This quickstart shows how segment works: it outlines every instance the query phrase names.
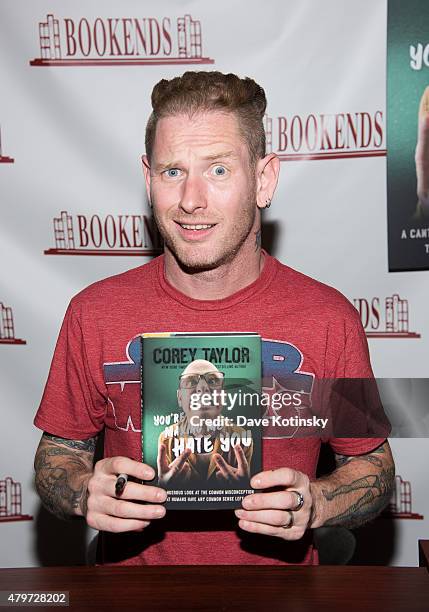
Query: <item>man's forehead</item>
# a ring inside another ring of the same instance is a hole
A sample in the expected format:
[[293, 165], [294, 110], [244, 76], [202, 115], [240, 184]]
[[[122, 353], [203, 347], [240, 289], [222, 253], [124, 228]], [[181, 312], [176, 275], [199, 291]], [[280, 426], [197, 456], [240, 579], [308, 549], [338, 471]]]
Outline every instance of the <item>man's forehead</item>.
[[221, 157], [237, 157], [245, 145], [235, 113], [211, 111], [203, 113], [171, 115], [161, 118], [157, 124], [154, 147], [156, 153], [163, 157], [171, 155], [178, 151], [190, 149], [201, 157], [209, 158]]
[[205, 360], [195, 360], [188, 365], [183, 372], [182, 375], [193, 374], [203, 374], [211, 372], [217, 372], [218, 370], [216, 366], [210, 362]]

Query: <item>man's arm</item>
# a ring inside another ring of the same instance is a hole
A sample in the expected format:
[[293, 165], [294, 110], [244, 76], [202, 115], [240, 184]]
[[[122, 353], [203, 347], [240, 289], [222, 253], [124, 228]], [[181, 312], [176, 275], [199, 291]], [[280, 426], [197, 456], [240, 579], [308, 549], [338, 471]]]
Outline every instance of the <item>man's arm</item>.
[[[165, 514], [165, 508], [162, 504], [166, 499], [166, 491], [160, 487], [142, 484], [138, 481], [153, 480], [155, 473], [153, 468], [145, 464], [126, 457], [111, 457], [99, 460], [93, 466], [96, 441], [96, 437], [86, 440], [69, 440], [44, 433], [36, 453], [35, 461], [36, 479], [36, 488], [46, 508], [58, 517], [63, 519], [84, 516], [89, 526], [103, 531], [118, 532], [141, 530], [148, 526], [153, 519], [162, 518]], [[120, 496], [116, 495], [115, 487], [117, 474], [124, 473], [131, 477]]]
[[[308, 528], [316, 528], [325, 525], [340, 525], [348, 527], [356, 527], [374, 518], [388, 503], [393, 489], [395, 470], [389, 443], [386, 441], [378, 448], [366, 454], [350, 457], [337, 455], [337, 468], [333, 473], [311, 482], [306, 474], [286, 467], [259, 473], [251, 479], [251, 486], [256, 489], [268, 491], [249, 495], [243, 499], [243, 509], [235, 511], [239, 519], [239, 526], [247, 531], [276, 536], [289, 540], [300, 539]], [[304, 502], [300, 509], [296, 509], [298, 500], [297, 492], [303, 496]]]
[[385, 508], [390, 499], [394, 485], [395, 467], [389, 444], [387, 441], [372, 452], [358, 456], [335, 455], [337, 469], [332, 473], [317, 480], [310, 484], [313, 501], [313, 508], [311, 520], [311, 527], [339, 525], [350, 528], [354, 528], [374, 518]]
[[54, 436], [45, 432], [42, 437], [37, 450], [34, 463], [35, 471], [35, 483], [36, 489], [45, 507], [59, 518], [64, 519], [69, 519], [75, 516], [86, 516], [87, 510], [88, 480], [92, 474], [95, 449], [97, 437], [86, 440], [70, 440]]

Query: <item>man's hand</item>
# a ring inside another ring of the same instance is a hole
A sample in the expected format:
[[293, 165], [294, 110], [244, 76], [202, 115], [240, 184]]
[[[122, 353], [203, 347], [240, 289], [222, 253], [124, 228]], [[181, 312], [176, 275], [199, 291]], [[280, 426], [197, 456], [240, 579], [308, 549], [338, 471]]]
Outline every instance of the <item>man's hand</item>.
[[162, 443], [159, 444], [157, 462], [159, 481], [159, 486], [167, 486], [176, 480], [182, 482], [189, 480], [191, 476], [191, 468], [187, 461], [187, 459], [192, 451], [188, 448], [169, 464], [168, 462], [166, 445]]
[[[165, 515], [165, 508], [161, 505], [166, 499], [166, 491], [160, 487], [137, 483], [129, 481], [120, 497], [115, 495], [115, 486], [117, 475], [123, 473], [140, 480], [151, 480], [156, 476], [152, 467], [126, 457], [113, 457], [98, 461], [95, 465], [93, 475], [89, 478], [87, 489], [88, 493], [86, 519], [89, 526], [99, 530], [118, 533], [128, 531], [141, 530], [148, 526], [151, 520], [161, 518]], [[147, 502], [142, 504], [137, 502]]]
[[[277, 491], [250, 494], [244, 498], [242, 503], [243, 509], [239, 509], [234, 512], [239, 519], [239, 527], [246, 531], [274, 536], [289, 540], [296, 540], [301, 538], [306, 530], [310, 525], [313, 502], [309, 478], [304, 473], [286, 467], [275, 470], [261, 472], [253, 477], [250, 482], [253, 489], [271, 489], [276, 487]], [[302, 495], [304, 502], [300, 510], [294, 511], [299, 504], [300, 497], [297, 493]]]
[[[35, 458], [35, 485], [45, 507], [51, 512], [61, 519], [70, 519], [76, 516], [84, 516], [91, 527], [102, 530], [116, 532], [139, 530], [147, 526], [150, 520], [164, 516], [165, 508], [161, 505], [166, 499], [166, 492], [162, 488], [140, 484], [129, 481], [121, 495], [117, 497], [115, 493], [116, 475], [123, 473], [140, 480], [150, 480], [154, 478], [154, 470], [149, 466], [125, 457], [104, 458], [93, 466], [96, 441], [96, 437], [85, 440], [74, 440], [58, 437], [45, 432], [42, 437]], [[150, 502], [144, 505], [140, 502]]]
[[[336, 455], [337, 470], [311, 482], [305, 474], [289, 468], [282, 468], [267, 472], [261, 472], [252, 478], [251, 485], [254, 489], [269, 489], [276, 487], [276, 491], [253, 494], [245, 497], [242, 504], [243, 508], [235, 511], [241, 528], [247, 531], [281, 537], [288, 540], [295, 540], [302, 537], [306, 529], [327, 526], [342, 526], [353, 529], [375, 518], [389, 503], [394, 485], [395, 467], [388, 440], [370, 452], [354, 456]], [[302, 495], [303, 501], [302, 507], [298, 510], [298, 503]]]
[[233, 447], [237, 463], [237, 468], [232, 467], [220, 454], [216, 453], [213, 456], [217, 467], [216, 478], [221, 481], [223, 480], [235, 483], [237, 483], [242, 480], [247, 480], [249, 477], [249, 465], [242, 448], [240, 444], [237, 444]]

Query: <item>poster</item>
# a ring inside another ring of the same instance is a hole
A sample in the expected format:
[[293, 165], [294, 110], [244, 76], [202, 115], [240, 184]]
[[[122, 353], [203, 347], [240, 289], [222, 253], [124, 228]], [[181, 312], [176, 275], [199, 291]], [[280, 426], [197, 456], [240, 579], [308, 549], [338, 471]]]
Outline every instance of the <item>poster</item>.
[[387, 101], [387, 187], [389, 272], [429, 269], [429, 8], [427, 0], [412, 0], [405, 2], [398, 0], [390, 0], [388, 6]]

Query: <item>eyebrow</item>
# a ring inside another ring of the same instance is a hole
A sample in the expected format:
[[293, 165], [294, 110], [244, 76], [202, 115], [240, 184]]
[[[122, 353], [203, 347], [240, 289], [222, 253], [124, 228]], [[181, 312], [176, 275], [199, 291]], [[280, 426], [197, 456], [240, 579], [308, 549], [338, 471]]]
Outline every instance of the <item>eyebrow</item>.
[[[238, 157], [233, 151], [229, 150], [230, 151], [223, 151], [201, 157], [205, 161], [213, 161], [223, 159], [238, 159]], [[156, 173], [161, 172], [167, 169], [172, 168], [181, 167], [181, 162], [177, 161], [166, 162], [162, 162], [155, 165], [154, 170]]]
[[222, 151], [224, 152], [215, 153], [211, 155], [205, 156], [202, 158], [205, 160], [212, 161], [218, 159], [224, 159], [226, 158], [237, 159], [238, 156], [232, 151]]

